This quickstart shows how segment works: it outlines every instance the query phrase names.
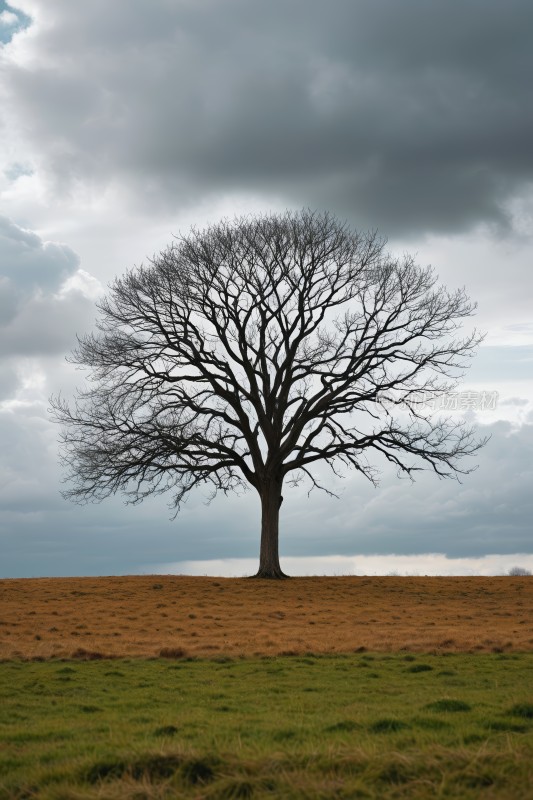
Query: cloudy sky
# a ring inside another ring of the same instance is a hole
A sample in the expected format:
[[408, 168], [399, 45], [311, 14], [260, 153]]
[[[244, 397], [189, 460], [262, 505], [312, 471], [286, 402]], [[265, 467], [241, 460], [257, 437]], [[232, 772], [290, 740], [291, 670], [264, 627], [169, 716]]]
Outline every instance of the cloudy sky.
[[488, 334], [459, 390], [492, 400], [461, 411], [493, 438], [477, 458], [479, 468], [459, 484], [423, 474], [413, 486], [385, 469], [378, 490], [352, 474], [338, 486], [340, 500], [298, 490], [287, 491], [282, 515], [281, 558], [285, 571], [322, 574], [374, 572], [499, 573], [513, 566], [533, 567], [533, 75], [531, 0], [370, 0], [168, 0], [73, 3], [69, 0], [0, 2], [0, 576], [119, 574], [168, 570], [239, 575], [256, 570], [259, 542], [259, 503], [252, 493], [205, 503], [202, 494], [194, 495], [174, 522], [163, 498], [129, 508], [117, 497], [95, 506], [75, 507], [60, 498], [61, 472], [57, 462], [57, 431], [49, 419], [47, 397], [60, 391], [69, 398], [81, 377], [64, 361], [76, 338], [94, 325], [96, 300], [113, 277], [162, 249], [176, 233], [236, 214], [306, 207], [332, 211], [358, 229], [379, 228], [394, 253], [415, 253], [420, 264], [432, 264], [447, 287], [464, 287], [479, 306], [474, 323]]

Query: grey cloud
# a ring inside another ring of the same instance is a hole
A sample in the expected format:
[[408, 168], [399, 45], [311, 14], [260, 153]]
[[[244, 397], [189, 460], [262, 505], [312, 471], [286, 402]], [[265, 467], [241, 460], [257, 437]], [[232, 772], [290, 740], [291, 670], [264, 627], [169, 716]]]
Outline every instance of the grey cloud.
[[[239, 499], [239, 514], [235, 519], [235, 505], [221, 500], [207, 508], [197, 496], [186, 506], [178, 519], [172, 522], [164, 500], [150, 500], [137, 507], [125, 506], [120, 497], [112, 498], [104, 504], [79, 507], [65, 501], [60, 496], [61, 472], [57, 462], [57, 430], [46, 417], [45, 406], [35, 404], [22, 412], [0, 411], [0, 508], [0, 577], [39, 575], [113, 574], [136, 572], [143, 564], [155, 561], [174, 561], [181, 557], [189, 559], [231, 554], [255, 556], [258, 544], [256, 507], [251, 496]], [[214, 516], [218, 521], [215, 531]]]
[[[218, 498], [206, 507], [200, 494], [193, 496], [173, 522], [163, 498], [152, 498], [138, 507], [124, 506], [119, 496], [96, 506], [76, 507], [60, 499], [60, 471], [56, 462], [56, 430], [45, 418], [44, 407], [27, 408], [25, 415], [0, 412], [0, 436], [6, 444], [0, 452], [0, 537], [2, 544], [1, 576], [81, 574], [114, 574], [138, 572], [146, 564], [221, 558], [257, 558], [259, 545], [259, 501], [254, 491], [240, 497]], [[286, 490], [282, 513], [280, 547], [282, 556], [303, 556], [440, 552], [452, 557], [531, 552], [533, 418], [518, 430], [503, 422], [486, 427], [493, 439], [479, 455], [479, 469], [465, 478], [462, 485], [427, 475], [413, 483], [397, 480], [393, 470], [385, 470], [381, 487], [377, 490], [361, 478], [349, 477], [339, 500], [325, 500], [323, 494]]]
[[500, 402], [500, 405], [505, 406], [523, 407], [528, 405], [529, 401], [527, 399], [515, 397], [512, 397], [507, 399]]
[[20, 227], [5, 216], [0, 216], [0, 278], [8, 279], [10, 286], [25, 296], [32, 293], [36, 290], [57, 291], [66, 278], [74, 274], [79, 266], [79, 258], [69, 246], [54, 242], [45, 242], [35, 233]]
[[487, 390], [493, 388], [494, 384], [501, 381], [523, 380], [529, 376], [533, 379], [533, 345], [522, 345], [510, 347], [500, 346], [487, 346], [478, 348], [465, 377], [466, 381], [485, 382]]
[[42, 406], [36, 404], [32, 406], [26, 406], [23, 411], [4, 410], [0, 412], [0, 430], [2, 442], [2, 454], [0, 458], [0, 508], [3, 513], [15, 511], [30, 515], [37, 513], [41, 514], [59, 505], [58, 493], [50, 490], [50, 482], [52, 475], [58, 480], [59, 471], [50, 460], [50, 440], [52, 432], [49, 423], [44, 419]]
[[21, 298], [19, 293], [11, 281], [6, 276], [0, 276], [0, 325], [3, 325], [11, 321], [16, 316]]
[[79, 259], [75, 252], [65, 244], [43, 241], [38, 235], [17, 225], [6, 217], [0, 216], [0, 356], [31, 356], [49, 353], [59, 353], [70, 349], [75, 341], [75, 332], [81, 332], [92, 323], [94, 315], [94, 305], [83, 293], [75, 290], [61, 294], [59, 291], [67, 279], [78, 273]]
[[19, 384], [19, 381], [15, 367], [12, 363], [6, 363], [4, 364], [0, 363], [0, 402], [6, 400], [14, 394]]
[[478, 556], [488, 553], [531, 552], [533, 508], [532, 486], [533, 423], [514, 428], [509, 423], [499, 422], [482, 429], [493, 437], [476, 458], [479, 468], [464, 478], [461, 485], [454, 481], [441, 481], [428, 473], [421, 474], [413, 485], [407, 480], [398, 481], [392, 469], [384, 468], [381, 488], [375, 490], [357, 478], [350, 479], [340, 501], [325, 501], [315, 495], [307, 504], [302, 496], [291, 501], [293, 518], [290, 535], [286, 537], [285, 554], [296, 555], [306, 548], [310, 554], [370, 554], [438, 552], [451, 557]]
[[95, 316], [94, 304], [78, 292], [64, 298], [50, 297], [34, 297], [21, 304], [14, 318], [1, 328], [0, 345], [0, 356], [26, 356], [45, 355], [51, 353], [61, 353], [69, 351], [76, 343], [76, 333], [83, 333], [89, 328]]
[[42, 244], [38, 235], [30, 231], [18, 226], [5, 216], [0, 216], [0, 235], [3, 241], [3, 245], [7, 250], [7, 254], [9, 257], [9, 250], [15, 251], [15, 246], [22, 243], [27, 249], [32, 249], [39, 248]]
[[11, 110], [40, 147], [57, 186], [68, 187], [80, 179], [100, 185], [119, 179], [126, 188], [125, 196], [159, 213], [162, 207], [174, 209], [207, 196], [236, 191], [283, 197], [290, 203], [327, 207], [390, 233], [466, 229], [480, 221], [508, 225], [507, 201], [525, 191], [533, 179], [533, 102], [530, 77], [533, 65], [530, 37], [533, 9], [529, 0], [442, 0], [429, 4], [425, 0], [337, 1], [328, 4], [299, 0], [201, 2], [172, 4], [96, 0], [82, 9], [62, 0], [50, 12], [50, 25], [36, 36], [33, 45], [39, 55], [34, 67], [10, 65], [5, 73], [11, 89]]

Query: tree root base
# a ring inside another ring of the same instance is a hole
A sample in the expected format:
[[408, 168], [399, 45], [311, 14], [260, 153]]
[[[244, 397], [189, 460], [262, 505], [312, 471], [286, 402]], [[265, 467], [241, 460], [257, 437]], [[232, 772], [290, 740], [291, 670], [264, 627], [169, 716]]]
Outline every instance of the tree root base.
[[253, 579], [279, 580], [283, 580], [292, 578], [288, 575], [287, 575], [282, 572], [275, 572], [259, 571], [255, 574], [247, 577]]

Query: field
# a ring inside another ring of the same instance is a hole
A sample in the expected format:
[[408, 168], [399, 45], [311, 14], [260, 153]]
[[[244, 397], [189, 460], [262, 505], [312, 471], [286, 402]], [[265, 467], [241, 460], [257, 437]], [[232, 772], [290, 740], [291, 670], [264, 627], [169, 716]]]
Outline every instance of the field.
[[478, 578], [324, 577], [296, 578], [280, 582], [176, 576], [142, 576], [136, 577], [0, 580], [0, 659], [84, 657], [84, 651], [105, 656], [154, 657], [166, 649], [181, 649], [184, 655], [208, 657], [218, 654], [240, 656], [351, 652], [363, 647], [372, 652], [533, 652], [533, 580], [526, 578]]
[[533, 799], [533, 579], [520, 578], [299, 578], [284, 582], [162, 576], [126, 578], [17, 580], [0, 582], [0, 800], [34, 800], [201, 798], [412, 798]]

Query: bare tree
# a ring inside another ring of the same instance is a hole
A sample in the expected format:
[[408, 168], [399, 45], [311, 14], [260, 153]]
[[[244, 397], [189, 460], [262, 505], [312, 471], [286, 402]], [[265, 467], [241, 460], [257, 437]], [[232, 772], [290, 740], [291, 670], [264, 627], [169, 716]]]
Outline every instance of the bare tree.
[[282, 578], [278, 552], [279, 519], [283, 482], [294, 485], [309, 479], [311, 488], [322, 488], [312, 467], [325, 461], [336, 475], [344, 467], [355, 469], [375, 484], [378, 473], [365, 456], [378, 453], [408, 476], [425, 467], [441, 477], [456, 477], [472, 470], [459, 468], [460, 457], [474, 454], [483, 444], [465, 424], [431, 416], [421, 401], [451, 390], [467, 358], [482, 338], [476, 332], [462, 339], [453, 338], [462, 321], [475, 310], [462, 289], [451, 293], [439, 286], [431, 269], [417, 267], [412, 257], [394, 258], [385, 252], [385, 241], [376, 234], [355, 232], [329, 214], [303, 211], [223, 222], [179, 238], [148, 263], [113, 281], [107, 298], [99, 304], [98, 332], [81, 337], [70, 361], [89, 369], [90, 383], [78, 392], [73, 408], [60, 397], [51, 399], [55, 417], [62, 425], [62, 458], [73, 484], [63, 495], [78, 502], [98, 501], [120, 491], [134, 504], [147, 496], [171, 490], [176, 513], [188, 492], [199, 484], [209, 484], [214, 494], [253, 486], [262, 501], [260, 563], [256, 577]]

